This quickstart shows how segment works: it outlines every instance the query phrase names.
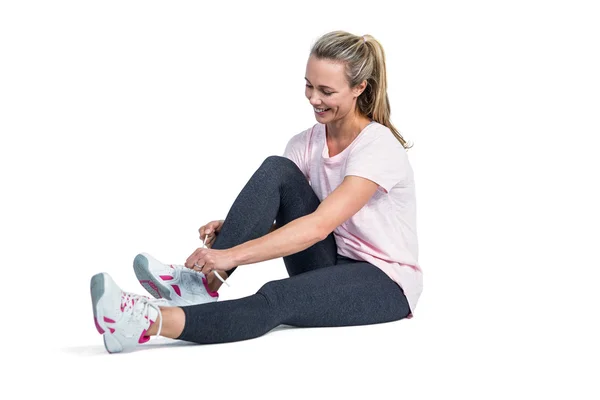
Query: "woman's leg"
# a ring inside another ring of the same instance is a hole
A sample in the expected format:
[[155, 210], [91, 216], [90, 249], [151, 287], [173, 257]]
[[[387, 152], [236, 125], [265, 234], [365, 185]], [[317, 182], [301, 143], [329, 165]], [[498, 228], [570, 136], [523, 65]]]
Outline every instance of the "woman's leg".
[[[253, 295], [238, 299], [163, 310], [163, 335], [182, 340], [204, 344], [239, 341], [259, 337], [281, 324], [302, 327], [324, 327], [364, 325], [395, 321], [406, 317], [410, 311], [407, 300], [401, 288], [377, 267], [365, 262], [348, 262], [348, 263], [321, 268], [287, 278], [266, 283]], [[149, 334], [156, 334], [157, 323], [150, 328]]]
[[[319, 199], [296, 164], [287, 158], [279, 156], [269, 156], [252, 176], [235, 200], [225, 219], [224, 223], [212, 246], [213, 249], [227, 249], [265, 235], [270, 231], [274, 220], [280, 227], [296, 219], [314, 212], [320, 204]], [[284, 263], [290, 276], [325, 266], [336, 265], [337, 247], [332, 232], [327, 238], [300, 252], [284, 257]], [[229, 277], [237, 267], [226, 272]]]

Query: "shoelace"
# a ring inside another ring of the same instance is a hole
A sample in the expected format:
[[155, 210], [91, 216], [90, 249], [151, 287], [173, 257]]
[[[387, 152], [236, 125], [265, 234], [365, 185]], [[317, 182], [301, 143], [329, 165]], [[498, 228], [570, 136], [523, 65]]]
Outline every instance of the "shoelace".
[[[144, 318], [149, 318], [149, 308], [153, 308], [158, 312], [159, 325], [156, 336], [160, 336], [162, 329], [162, 314], [159, 305], [163, 305], [167, 306], [169, 305], [165, 299], [151, 299], [145, 296], [133, 294], [127, 292], [123, 292], [122, 297], [122, 304], [125, 303], [125, 309], [132, 308], [132, 314], [137, 316], [139, 315]], [[140, 308], [135, 306], [139, 304], [143, 306]]]

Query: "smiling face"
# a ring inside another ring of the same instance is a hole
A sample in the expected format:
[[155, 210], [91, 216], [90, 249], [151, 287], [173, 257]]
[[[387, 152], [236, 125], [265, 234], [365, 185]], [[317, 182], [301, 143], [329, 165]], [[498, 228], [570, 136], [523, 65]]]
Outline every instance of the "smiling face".
[[[327, 123], [348, 117], [352, 117], [356, 109], [356, 99], [362, 92], [366, 86], [366, 81], [354, 88], [350, 88], [345, 76], [344, 65], [330, 60], [318, 59], [314, 56], [310, 56], [307, 64], [306, 73], [306, 84], [305, 95], [313, 107], [319, 110], [314, 110], [317, 120], [321, 123]], [[320, 112], [324, 109], [327, 111]]]

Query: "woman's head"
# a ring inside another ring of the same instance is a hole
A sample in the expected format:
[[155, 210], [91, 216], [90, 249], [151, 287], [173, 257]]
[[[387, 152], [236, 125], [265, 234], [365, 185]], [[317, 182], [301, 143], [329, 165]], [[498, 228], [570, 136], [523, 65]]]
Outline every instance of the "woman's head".
[[322, 114], [315, 113], [321, 124], [355, 115], [364, 118], [368, 118], [388, 127], [405, 148], [410, 148], [404, 139], [390, 122], [390, 108], [387, 92], [387, 83], [384, 51], [380, 43], [370, 35], [358, 36], [342, 31], [334, 31], [321, 36], [311, 49], [306, 72], [306, 95], [313, 107], [330, 109]]
[[[317, 119], [320, 123], [325, 123], [344, 118], [349, 115], [352, 118], [353, 114], [367, 118], [366, 114], [364, 115], [356, 107], [358, 97], [366, 87], [366, 80], [352, 88], [348, 83], [345, 70], [345, 65], [340, 62], [327, 59], [320, 59], [311, 54], [308, 61], [306, 75], [306, 86], [305, 93], [309, 101], [314, 108]], [[326, 110], [323, 112], [318, 112], [322, 110]]]

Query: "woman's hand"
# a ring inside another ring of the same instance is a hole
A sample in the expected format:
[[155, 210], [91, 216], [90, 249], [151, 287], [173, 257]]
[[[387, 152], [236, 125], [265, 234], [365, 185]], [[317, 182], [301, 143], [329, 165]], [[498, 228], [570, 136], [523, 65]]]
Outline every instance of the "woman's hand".
[[227, 271], [236, 266], [235, 261], [230, 249], [221, 250], [206, 248], [198, 248], [189, 256], [185, 263], [185, 267], [199, 271], [207, 275], [213, 271]]
[[223, 225], [224, 220], [215, 220], [217, 221], [212, 221], [203, 226], [199, 228], [200, 240], [204, 241], [206, 236], [208, 236], [207, 240], [205, 244], [206, 247], [211, 248], [215, 240]]

